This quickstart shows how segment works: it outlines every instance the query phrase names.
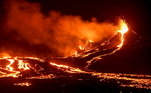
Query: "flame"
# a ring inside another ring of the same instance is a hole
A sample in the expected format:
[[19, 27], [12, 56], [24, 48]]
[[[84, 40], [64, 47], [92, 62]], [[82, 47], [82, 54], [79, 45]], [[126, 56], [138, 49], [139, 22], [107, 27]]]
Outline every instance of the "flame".
[[120, 40], [121, 38], [121, 43], [118, 45], [116, 46], [120, 48], [119, 49], [123, 46], [124, 40], [124, 36], [126, 32], [127, 34], [128, 30], [129, 30], [127, 25], [125, 21], [124, 20], [120, 20], [120, 29], [118, 31], [121, 35]]
[[[79, 46], [79, 49], [81, 50], [85, 50], [81, 52], [81, 51], [78, 52], [78, 50], [73, 56], [77, 57], [81, 57], [84, 58], [89, 56], [97, 52], [104, 50], [112, 49], [113, 47], [113, 51], [109, 52], [110, 53], [105, 53], [92, 58], [91, 60], [87, 61], [88, 65], [88, 66], [92, 64], [90, 63], [94, 60], [97, 60], [101, 58], [103, 56], [105, 56], [113, 54], [122, 48], [124, 43], [125, 38], [125, 34], [127, 33], [129, 29], [127, 24], [124, 19], [119, 19], [117, 29], [115, 30], [115, 34], [114, 32], [112, 37], [110, 37], [110, 39], [104, 42], [100, 43], [92, 40], [88, 40], [88, 42], [86, 42], [83, 46]], [[115, 40], [112, 38], [116, 37], [117, 36], [119, 37], [118, 40]], [[101, 48], [101, 46], [105, 48], [103, 49], [99, 49], [100, 46]], [[117, 42], [112, 43], [112, 42], [113, 40]], [[100, 44], [99, 46], [97, 45]], [[112, 41], [110, 41], [111, 39]], [[94, 52], [91, 52], [92, 51]]]

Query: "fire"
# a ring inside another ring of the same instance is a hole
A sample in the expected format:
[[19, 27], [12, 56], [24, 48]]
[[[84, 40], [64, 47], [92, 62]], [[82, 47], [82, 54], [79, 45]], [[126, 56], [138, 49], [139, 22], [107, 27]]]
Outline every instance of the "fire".
[[[89, 56], [95, 53], [101, 51], [99, 52], [106, 50], [112, 49], [114, 50], [108, 53], [105, 53], [92, 58], [91, 60], [87, 61], [88, 65], [90, 65], [93, 60], [97, 60], [101, 58], [103, 56], [105, 56], [113, 54], [122, 48], [122, 47], [124, 43], [125, 38], [125, 34], [127, 33], [129, 29], [127, 24], [124, 19], [119, 19], [118, 23], [117, 28], [113, 34], [109, 39], [110, 40], [103, 41], [105, 42], [99, 41], [95, 41], [91, 39], [87, 41], [84, 45], [83, 43], [83, 46], [79, 45], [79, 49], [83, 51], [81, 52], [82, 51], [77, 51], [74, 55], [76, 58], [77, 56], [80, 57], [84, 58]], [[114, 38], [118, 36], [118, 40], [114, 39]], [[103, 49], [101, 48], [99, 47], [103, 47]]]
[[124, 41], [124, 37], [125, 33], [127, 33], [129, 29], [128, 28], [127, 24], [126, 23], [124, 20], [120, 20], [120, 29], [118, 31], [121, 35], [120, 40], [121, 38], [121, 42], [117, 47], [121, 48], [123, 45]]
[[125, 21], [126, 20], [120, 20], [120, 29], [117, 31], [119, 32], [123, 35], [129, 30], [127, 25]]

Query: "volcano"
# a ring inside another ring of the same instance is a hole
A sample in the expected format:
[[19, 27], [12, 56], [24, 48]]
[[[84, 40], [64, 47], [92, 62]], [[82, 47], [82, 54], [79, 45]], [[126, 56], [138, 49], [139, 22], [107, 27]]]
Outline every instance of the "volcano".
[[[118, 51], [122, 48], [124, 41], [124, 36], [127, 31], [128, 31], [128, 27], [124, 20], [120, 20], [119, 27], [119, 28], [112, 37], [108, 39], [103, 42], [101, 41], [96, 42], [90, 41], [83, 45], [85, 46], [79, 46], [79, 48], [76, 52], [76, 53], [71, 56], [63, 57], [38, 58], [36, 57], [8, 57], [6, 56], [1, 58], [0, 61], [1, 65], [0, 66], [0, 79], [3, 80], [3, 79], [10, 82], [6, 83], [10, 86], [23, 87], [30, 87], [34, 86], [35, 82], [37, 83], [42, 82], [37, 80], [40, 80], [45, 81], [45, 80], [50, 82], [63, 79], [64, 80], [69, 80], [69, 81], [76, 80], [78, 83], [79, 81], [86, 82], [97, 82], [99, 85], [100, 83], [99, 87], [104, 86], [102, 87], [109, 88], [117, 88], [117, 91], [123, 91], [125, 87], [126, 88], [131, 88], [129, 89], [133, 91], [136, 89], [143, 89], [140, 91], [148, 91], [144, 89], [151, 89], [151, 76], [149, 75], [135, 74], [112, 73], [104, 73], [92, 71], [89, 67], [94, 62], [102, 59], [102, 57], [108, 56], [113, 54], [117, 51]], [[62, 85], [62, 88], [66, 86], [66, 83], [64, 82], [65, 85]], [[40, 84], [36, 84], [37, 87]], [[2, 82], [0, 83], [4, 83], [6, 82]], [[108, 90], [104, 90], [102, 91], [106, 91]]]
[[[119, 17], [114, 20], [110, 21], [99, 21], [94, 17], [89, 20], [84, 19], [80, 16], [74, 15], [64, 15], [60, 12], [56, 11], [50, 11], [48, 8], [48, 13], [44, 14], [42, 9], [39, 3], [28, 2], [28, 0], [11, 0], [13, 1], [6, 0], [4, 3], [5, 7], [4, 7], [4, 20], [2, 20], [2, 30], [0, 33], [0, 83], [1, 91], [5, 93], [11, 92], [16, 93], [22, 92], [25, 93], [29, 92], [35, 93], [39, 92], [64, 93], [90, 93], [113, 93], [111, 92], [120, 93], [126, 92], [131, 93], [135, 92], [138, 93], [150, 93], [151, 89], [151, 75], [143, 73], [141, 74], [131, 74], [134, 72], [124, 73], [119, 73], [123, 71], [112, 72], [97, 70], [99, 68], [104, 68], [108, 69], [108, 65], [106, 66], [100, 65], [96, 66], [98, 62], [103, 64], [104, 59], [110, 59], [110, 63], [113, 59], [119, 59], [118, 61], [124, 64], [123, 60], [117, 57], [109, 57], [114, 55], [116, 56], [120, 51], [124, 56], [129, 54], [128, 51], [126, 55], [122, 49], [124, 45], [129, 43], [125, 41], [130, 38], [128, 38], [129, 33], [137, 34], [130, 26], [127, 22], [123, 17]], [[131, 70], [129, 65], [124, 66], [127, 72]], [[138, 63], [134, 62], [131, 67], [136, 66]], [[116, 67], [120, 67], [120, 64], [114, 67], [117, 71]], [[131, 57], [133, 62], [133, 57]]]

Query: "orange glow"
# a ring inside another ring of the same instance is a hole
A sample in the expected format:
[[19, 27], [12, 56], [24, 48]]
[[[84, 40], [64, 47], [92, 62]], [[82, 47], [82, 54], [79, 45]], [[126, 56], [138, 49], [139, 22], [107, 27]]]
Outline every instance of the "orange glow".
[[[112, 36], [113, 37], [119, 36], [118, 40], [120, 41], [118, 41], [114, 40], [116, 41], [114, 46], [111, 45], [109, 47], [111, 46], [111, 48], [114, 47], [118, 47], [112, 51], [113, 52], [103, 54], [101, 55], [95, 56], [97, 57], [91, 58], [93, 59], [87, 62], [89, 66], [94, 59], [99, 59], [103, 56], [105, 56], [113, 54], [122, 48], [122, 47], [124, 43], [125, 35], [128, 31], [129, 29], [127, 25], [127, 24], [124, 19], [119, 19], [119, 22], [117, 26], [115, 27], [117, 27], [115, 31]], [[92, 43], [97, 43], [97, 42], [90, 39], [89, 41], [88, 39], [88, 43], [87, 41], [83, 46], [79, 46], [80, 51], [81, 50], [84, 50], [84, 52], [88, 52], [92, 50], [95, 50], [97, 52], [98, 51], [102, 51], [100, 50], [99, 49], [94, 46], [96, 45], [92, 46], [94, 44]], [[76, 56], [84, 57], [88, 56], [96, 52], [91, 53], [84, 54], [84, 55], [80, 52], [81, 53], [75, 52], [77, 53], [73, 56], [78, 57]], [[106, 41], [102, 43], [101, 42], [100, 46], [106, 46], [106, 45], [111, 43], [111, 41]], [[105, 50], [108, 48], [103, 49]], [[111, 37], [110, 39], [112, 39]]]
[[49, 63], [52, 65], [63, 68], [69, 68], [69, 66], [63, 65], [59, 65], [55, 63]]
[[58, 69], [62, 69], [67, 72], [70, 73], [84, 73], [86, 71], [83, 71], [78, 68], [71, 67], [66, 65], [62, 65], [50, 62], [50, 65], [56, 66]]
[[28, 86], [26, 87], [31, 86], [31, 83], [27, 82], [26, 82], [22, 82], [24, 83], [16, 83], [13, 85], [22, 86]]
[[[118, 73], [120, 74], [112, 73], [97, 73], [93, 72], [92, 75], [94, 76], [98, 76], [96, 77], [106, 79], [111, 80], [109, 79], [114, 80], [119, 80], [119, 84], [120, 82], [120, 80], [130, 81], [130, 83], [121, 84], [120, 86], [123, 87], [131, 87], [140, 88], [151, 89], [151, 85], [150, 87], [151, 83], [151, 78], [150, 80], [151, 76], [151, 75], [143, 75], [139, 74], [141, 75], [137, 74], [126, 74]], [[142, 77], [147, 77], [145, 78]]]
[[90, 43], [95, 42], [93, 40], [89, 40]]
[[[115, 33], [117, 26], [110, 22], [103, 22], [101, 23], [96, 20], [97, 21], [87, 20], [83, 20], [82, 17], [78, 16], [68, 15], [64, 15], [59, 12], [54, 11], [50, 11], [48, 12], [48, 16], [44, 15], [41, 11], [41, 8], [39, 4], [30, 3], [23, 1], [12, 0], [8, 2], [9, 9], [8, 7], [8, 9], [6, 21], [6, 29], [12, 33], [15, 31], [19, 34], [22, 39], [23, 37], [25, 41], [29, 44], [33, 46], [39, 45], [43, 45], [45, 46], [52, 51], [49, 55], [52, 56], [70, 56], [74, 54], [73, 50], [77, 50], [78, 46], [82, 50], [84, 50], [84, 46], [87, 41], [92, 42], [96, 42], [106, 39], [104, 38], [109, 38]], [[16, 52], [21, 55], [24, 55], [23, 53], [17, 50], [19, 49], [15, 49], [10, 51], [10, 53], [16, 55]], [[38, 54], [33, 51], [30, 53], [37, 56], [39, 56]], [[30, 56], [26, 54], [25, 54], [25, 56]], [[80, 44], [78, 43], [81, 42]], [[15, 52], [12, 51], [17, 51]]]
[[6, 68], [7, 70], [12, 71], [13, 71], [14, 68], [10, 66], [14, 63], [14, 60], [13, 59], [9, 59], [7, 60], [11, 63], [7, 65]]
[[11, 57], [8, 53], [4, 52], [0, 53], [0, 59], [7, 58], [11, 58]]
[[[22, 70], [25, 71], [26, 70], [30, 70], [30, 66], [29, 63], [22, 62], [24, 61], [22, 60], [17, 59], [20, 57], [8, 58], [10, 57], [4, 57], [0, 59], [5, 60], [6, 60], [10, 63], [6, 65], [6, 68], [4, 68], [0, 67], [0, 69], [3, 69], [5, 71], [6, 69], [6, 72], [5, 72], [0, 71], [0, 77], [17, 77], [21, 76], [19, 75]], [[12, 66], [17, 63], [18, 67], [17, 65], [17, 68]], [[18, 69], [20, 70], [17, 70]]]
[[120, 29], [118, 31], [121, 35], [120, 40], [121, 38], [121, 42], [117, 47], [121, 48], [123, 45], [124, 41], [124, 37], [125, 33], [127, 33], [129, 29], [128, 28], [127, 24], [126, 23], [124, 20], [120, 20]]
[[79, 47], [80, 50], [84, 50], [84, 47], [80, 46]]
[[21, 60], [19, 60], [18, 63], [18, 68], [20, 69], [27, 70], [31, 69], [29, 67], [29, 64], [27, 63], [25, 63]]
[[[6, 65], [6, 68], [2, 67], [0, 68], [6, 70], [10, 73], [1, 72], [3, 71], [0, 72], [2, 75], [0, 77], [18, 77], [21, 72], [23, 71], [30, 70], [31, 68], [35, 70], [33, 71], [37, 71], [33, 68], [35, 67], [31, 67], [31, 64], [23, 60], [22, 59], [22, 58], [27, 59], [36, 60], [40, 62], [45, 62], [45, 60], [43, 59], [38, 58], [34, 57], [16, 57], [12, 58], [8, 56], [9, 57], [5, 56], [1, 58], [0, 59], [4, 59], [8, 61], [10, 63]], [[120, 32], [120, 36], [119, 38], [120, 42], [116, 45], [117, 49], [116, 49], [112, 52], [100, 55], [91, 59], [92, 60], [87, 61], [87, 63], [89, 66], [94, 59], [96, 60], [100, 60], [102, 56], [105, 56], [110, 55], [121, 49], [122, 45], [123, 47], [125, 33], [127, 33], [128, 29], [128, 27], [125, 21], [121, 19], [120, 18], [119, 25], [115, 27], [119, 28], [118, 29], [114, 31], [113, 35], [119, 35]], [[73, 56], [74, 57], [80, 57], [78, 56], [82, 57], [80, 58], [88, 56], [100, 50], [95, 45], [92, 45], [98, 42], [92, 39], [89, 39], [85, 41], [85, 44], [84, 42], [80, 42], [80, 45], [78, 46], [80, 50], [76, 50]], [[57, 67], [57, 68], [65, 71], [69, 73], [85, 73], [87, 72], [80, 70], [82, 69], [71, 67], [67, 65], [58, 64], [54, 62], [50, 62], [50, 65]], [[17, 63], [18, 68], [17, 66], [17, 68], [13, 66]], [[92, 53], [88, 51], [92, 51], [92, 50], [96, 50]], [[106, 44], [107, 43], [103, 43], [101, 44], [102, 46]], [[41, 70], [43, 70], [43, 68], [38, 69]], [[38, 65], [36, 64], [34, 65], [32, 66], [34, 66]], [[108, 43], [110, 43], [109, 40]], [[88, 52], [88, 55], [87, 53]]]
[[[4, 14], [6, 15], [4, 27], [6, 27], [4, 30], [6, 29], [7, 33], [14, 33], [15, 36], [12, 35], [11, 38], [14, 40], [20, 40], [16, 42], [18, 43], [23, 40], [27, 43], [29, 49], [30, 46], [34, 47], [38, 46], [38, 50], [35, 52], [36, 49], [28, 53], [37, 57], [27, 57], [30, 55], [25, 54], [27, 49], [22, 48], [23, 52], [18, 50], [22, 49], [9, 48], [15, 50], [2, 49], [0, 55], [0, 78], [8, 77], [19, 78], [18, 80], [22, 80], [41, 79], [51, 79], [61, 77], [68, 77], [64, 75], [68, 75], [71, 77], [77, 74], [86, 77], [87, 75], [90, 76], [95, 77], [101, 80], [115, 80], [119, 82], [125, 80], [130, 82], [129, 85], [121, 83], [122, 88], [126, 86], [130, 87], [145, 88], [151, 89], [151, 75], [124, 74], [118, 73], [120, 74], [110, 73], [98, 73], [89, 69], [89, 66], [92, 65], [92, 62], [98, 62], [104, 57], [102, 56], [107, 56], [113, 54], [118, 51], [123, 47], [125, 36], [129, 29], [128, 25], [124, 19], [120, 19], [117, 24], [110, 22], [98, 22], [95, 17], [93, 21], [89, 20], [84, 20], [79, 16], [68, 15], [64, 15], [59, 12], [53, 11], [49, 11], [47, 16], [41, 12], [40, 4], [29, 3], [24, 0], [7, 0], [7, 5], [9, 8], [6, 7], [7, 12]], [[47, 50], [38, 51], [42, 47], [46, 48], [52, 52], [48, 52], [47, 58], [39, 58], [41, 52], [45, 53]], [[33, 84], [29, 82], [20, 82], [18, 83], [14, 83], [14, 85], [21, 86], [30, 86]], [[78, 80], [82, 80], [85, 78], [78, 78]], [[16, 38], [17, 34], [19, 36]], [[20, 57], [16, 57], [19, 55]], [[60, 57], [53, 57], [58, 56]]]
[[119, 22], [120, 26], [120, 29], [117, 31], [119, 32], [123, 35], [129, 30], [127, 25], [125, 21], [124, 20], [120, 20], [120, 24]]

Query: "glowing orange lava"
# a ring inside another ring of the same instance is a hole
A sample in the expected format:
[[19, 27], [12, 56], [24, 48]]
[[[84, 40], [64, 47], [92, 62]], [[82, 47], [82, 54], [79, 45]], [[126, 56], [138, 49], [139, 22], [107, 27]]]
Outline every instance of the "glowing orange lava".
[[[4, 56], [0, 58], [0, 78], [9, 77], [17, 78], [22, 77], [26, 80], [33, 79], [51, 79], [60, 77], [64, 77], [59, 74], [58, 76], [58, 72], [52, 72], [51, 74], [51, 69], [52, 71], [54, 67], [55, 68], [54, 70], [58, 71], [62, 71], [59, 73], [69, 74], [69, 76], [72, 76], [74, 74], [85, 74], [89, 75], [93, 77], [100, 78], [100, 81], [108, 79], [107, 80], [117, 79], [116, 80], [121, 83], [120, 87], [131, 87], [142, 88], [151, 89], [151, 77], [150, 75], [146, 75], [128, 74], [124, 74], [118, 73], [120, 74], [110, 73], [99, 73], [91, 71], [83, 70], [86, 68], [85, 67], [82, 69], [75, 67], [74, 67], [67, 65], [62, 64], [56, 61], [48, 61], [47, 58], [43, 59], [34, 57], [18, 57]], [[98, 52], [101, 51], [98, 47], [107, 45], [109, 44], [110, 46], [111, 41], [106, 41], [100, 44], [94, 44], [96, 43], [94, 40], [90, 39], [88, 40], [87, 40], [85, 44], [80, 44], [82, 45], [77, 46], [78, 48], [73, 56], [69, 56], [70, 59], [67, 58], [69, 57], [56, 58], [56, 60], [59, 59], [69, 60], [68, 61], [73, 59], [71, 58], [81, 58], [81, 59]], [[120, 19], [119, 24], [117, 27], [117, 32], [116, 30], [113, 36], [119, 36], [119, 41], [117, 41], [115, 46], [113, 47], [116, 47], [113, 51], [102, 54], [94, 57], [86, 62], [89, 66], [93, 60], [101, 60], [103, 55], [104, 56], [110, 55], [121, 49], [124, 43], [125, 35], [128, 31], [129, 29], [126, 22], [124, 20]], [[29, 82], [16, 82], [18, 83], [14, 83], [14, 85], [21, 86], [29, 86], [33, 84]], [[121, 80], [130, 81], [128, 84], [121, 81]], [[78, 80], [83, 80], [83, 78], [78, 78]], [[106, 46], [104, 50], [107, 50]], [[50, 66], [50, 73], [48, 69], [49, 69]], [[45, 66], [48, 66], [46, 69]], [[29, 77], [28, 75], [29, 73]]]
[[[38, 58], [34, 57], [14, 57], [14, 58], [10, 56], [3, 56], [0, 60], [5, 60], [9, 62], [9, 64], [8, 64], [4, 67], [0, 67], [0, 68], [4, 70], [5, 71], [0, 71], [0, 77], [16, 77], [20, 76], [20, 73], [24, 71], [31, 71], [29, 70], [40, 71], [44, 69], [42, 67], [38, 67], [39, 69], [40, 70], [36, 70], [35, 67], [38, 65], [36, 64], [32, 66], [31, 67], [31, 63], [28, 62], [28, 59], [33, 60], [35, 60], [43, 63], [44, 62], [46, 61], [43, 59]], [[121, 34], [120, 35], [119, 39], [120, 41], [116, 46], [117, 48], [113, 51], [109, 53], [104, 53], [106, 54], [99, 55], [87, 61], [87, 62], [89, 66], [94, 59], [99, 59], [97, 60], [101, 59], [102, 56], [106, 56], [114, 53], [122, 48], [124, 41], [125, 32], [126, 34], [128, 31], [128, 27], [126, 23], [123, 19], [120, 19], [118, 24], [117, 27], [118, 28], [116, 32], [115, 30], [114, 36]], [[78, 50], [76, 50], [76, 52], [72, 55], [75, 57], [79, 57], [83, 58], [101, 50], [100, 50], [96, 47], [101, 47], [97, 45], [94, 44], [98, 42], [95, 42], [95, 40], [91, 39], [87, 39], [89, 40], [86, 40], [85, 45], [84, 43], [80, 43], [82, 44], [78, 46]], [[55, 66], [59, 69], [63, 70], [69, 73], [84, 73], [87, 71], [83, 71], [78, 68], [71, 67], [67, 65], [58, 64], [54, 62], [50, 62], [50, 65]], [[101, 43], [100, 45], [106, 45], [106, 43]], [[17, 64], [17, 68], [13, 66], [16, 64]], [[110, 43], [109, 40], [107, 43]], [[6, 52], [5, 55], [7, 54], [8, 55]], [[92, 51], [94, 52], [89, 52]], [[38, 71], [37, 73], [39, 73]], [[25, 59], [27, 60], [24, 60]], [[5, 72], [6, 71], [8, 72]]]
[[124, 40], [124, 36], [126, 32], [127, 34], [128, 30], [129, 30], [127, 25], [125, 21], [124, 20], [120, 20], [120, 29], [118, 31], [121, 35], [120, 40], [121, 38], [121, 43], [116, 47], [119, 47], [119, 49], [123, 46]]
[[13, 85], [22, 86], [28, 86], [26, 87], [31, 86], [31, 83], [27, 82], [26, 82], [22, 82], [24, 83], [16, 83]]

